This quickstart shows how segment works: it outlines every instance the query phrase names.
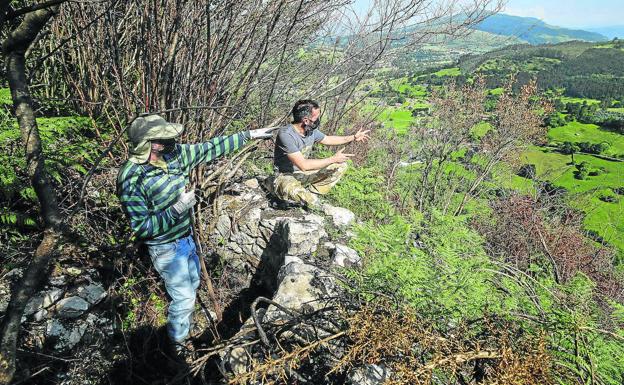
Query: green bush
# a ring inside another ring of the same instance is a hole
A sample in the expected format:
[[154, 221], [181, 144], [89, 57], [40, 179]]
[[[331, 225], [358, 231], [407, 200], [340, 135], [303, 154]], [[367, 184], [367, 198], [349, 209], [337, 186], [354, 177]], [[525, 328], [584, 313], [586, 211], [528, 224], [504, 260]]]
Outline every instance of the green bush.
[[332, 201], [339, 206], [347, 207], [363, 219], [382, 219], [390, 217], [394, 211], [385, 194], [386, 189], [385, 185], [386, 183], [385, 178], [378, 173], [375, 169], [364, 167], [356, 168], [350, 167], [343, 178], [331, 191], [329, 196]]

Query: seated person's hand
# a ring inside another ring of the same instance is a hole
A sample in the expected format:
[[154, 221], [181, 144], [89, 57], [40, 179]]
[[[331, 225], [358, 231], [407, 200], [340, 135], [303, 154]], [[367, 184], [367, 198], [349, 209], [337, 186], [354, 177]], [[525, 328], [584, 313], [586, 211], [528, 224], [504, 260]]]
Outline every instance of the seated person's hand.
[[354, 154], [348, 153], [343, 153], [344, 149], [342, 149], [338, 151], [332, 156], [334, 163], [342, 163], [347, 161], [350, 157], [354, 156]]
[[355, 141], [358, 142], [362, 141], [366, 141], [370, 139], [370, 136], [367, 134], [371, 131], [369, 130], [359, 129], [354, 135]]

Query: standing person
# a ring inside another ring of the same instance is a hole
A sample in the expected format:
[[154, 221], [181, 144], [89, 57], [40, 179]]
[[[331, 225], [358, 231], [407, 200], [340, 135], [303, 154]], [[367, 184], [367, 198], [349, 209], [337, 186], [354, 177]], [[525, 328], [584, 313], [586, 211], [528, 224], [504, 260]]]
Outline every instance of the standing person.
[[352, 142], [366, 141], [370, 138], [368, 134], [369, 130], [359, 130], [355, 134], [346, 136], [334, 136], [326, 135], [319, 130], [321, 113], [319, 104], [313, 100], [308, 99], [296, 101], [292, 109], [292, 123], [280, 129], [277, 136], [274, 153], [274, 166], [276, 174], [269, 187], [279, 199], [291, 201], [310, 207], [318, 205], [318, 195], [326, 194], [339, 180], [347, 170], [347, 161], [353, 154], [344, 153], [342, 148], [331, 157], [319, 159], [309, 159], [308, 157], [315, 143], [319, 143], [330, 146], [344, 145]]
[[191, 209], [196, 203], [194, 191], [186, 191], [189, 173], [197, 166], [239, 149], [250, 139], [271, 137], [271, 129], [260, 129], [214, 138], [204, 143], [194, 144], [178, 144], [176, 140], [184, 130], [182, 125], [168, 122], [158, 115], [150, 115], [133, 120], [128, 133], [132, 147], [131, 156], [120, 168], [117, 180], [117, 193], [123, 208], [130, 221], [130, 226], [137, 239], [145, 243], [154, 266], [164, 281], [167, 292], [172, 299], [168, 310], [167, 331], [177, 353], [182, 351], [189, 333], [196, 293], [200, 279], [200, 264], [193, 239], [191, 225]]

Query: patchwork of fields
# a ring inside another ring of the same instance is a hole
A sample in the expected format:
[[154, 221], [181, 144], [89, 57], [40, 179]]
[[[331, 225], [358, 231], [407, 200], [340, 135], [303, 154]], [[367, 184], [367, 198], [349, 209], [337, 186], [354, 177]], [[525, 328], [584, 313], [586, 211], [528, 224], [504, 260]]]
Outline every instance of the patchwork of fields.
[[[584, 225], [587, 229], [619, 250], [620, 258], [624, 258], [624, 195], [620, 195], [624, 190], [624, 162], [606, 160], [589, 154], [574, 154], [574, 165], [571, 161], [571, 156], [562, 154], [551, 148], [531, 147], [521, 155], [522, 163], [535, 165], [538, 180], [548, 181], [567, 190], [570, 205], [585, 213]], [[624, 135], [603, 129], [596, 125], [572, 121], [563, 126], [550, 129], [548, 133], [549, 145], [554, 146], [564, 142], [587, 142], [592, 144], [605, 143], [609, 145], [602, 155], [613, 157], [624, 155]], [[405, 133], [415, 120], [409, 108], [419, 105], [426, 105], [426, 95], [423, 87], [407, 84], [407, 78], [392, 81], [392, 88], [406, 97], [406, 102], [400, 105], [385, 107], [378, 116], [378, 121], [383, 122], [385, 127], [392, 129], [399, 134]], [[528, 194], [533, 190], [534, 182], [516, 175], [506, 169], [496, 174], [497, 183], [507, 188], [511, 188]], [[575, 178], [576, 165], [586, 161], [595, 175], [582, 180]], [[576, 103], [599, 104], [599, 100], [567, 97], [561, 97], [563, 103]], [[454, 69], [439, 71], [435, 75], [457, 76], [458, 72]], [[487, 130], [487, 125], [475, 127], [475, 136], [480, 138]], [[489, 94], [498, 95], [503, 89], [492, 89]], [[610, 108], [609, 111], [624, 112], [623, 108]]]

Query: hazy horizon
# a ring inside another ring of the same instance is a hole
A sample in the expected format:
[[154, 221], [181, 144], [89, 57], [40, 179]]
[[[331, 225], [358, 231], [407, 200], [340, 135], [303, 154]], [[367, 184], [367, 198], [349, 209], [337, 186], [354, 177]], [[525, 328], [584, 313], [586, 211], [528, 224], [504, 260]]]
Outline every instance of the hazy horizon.
[[541, 20], [549, 24], [561, 27], [576, 29], [592, 28], [617, 27], [624, 26], [624, 7], [621, 0], [602, 0], [598, 2], [590, 0], [569, 0], [565, 1], [555, 0], [546, 1], [542, 0], [509, 0], [506, 7], [501, 13], [518, 16], [533, 17]]

